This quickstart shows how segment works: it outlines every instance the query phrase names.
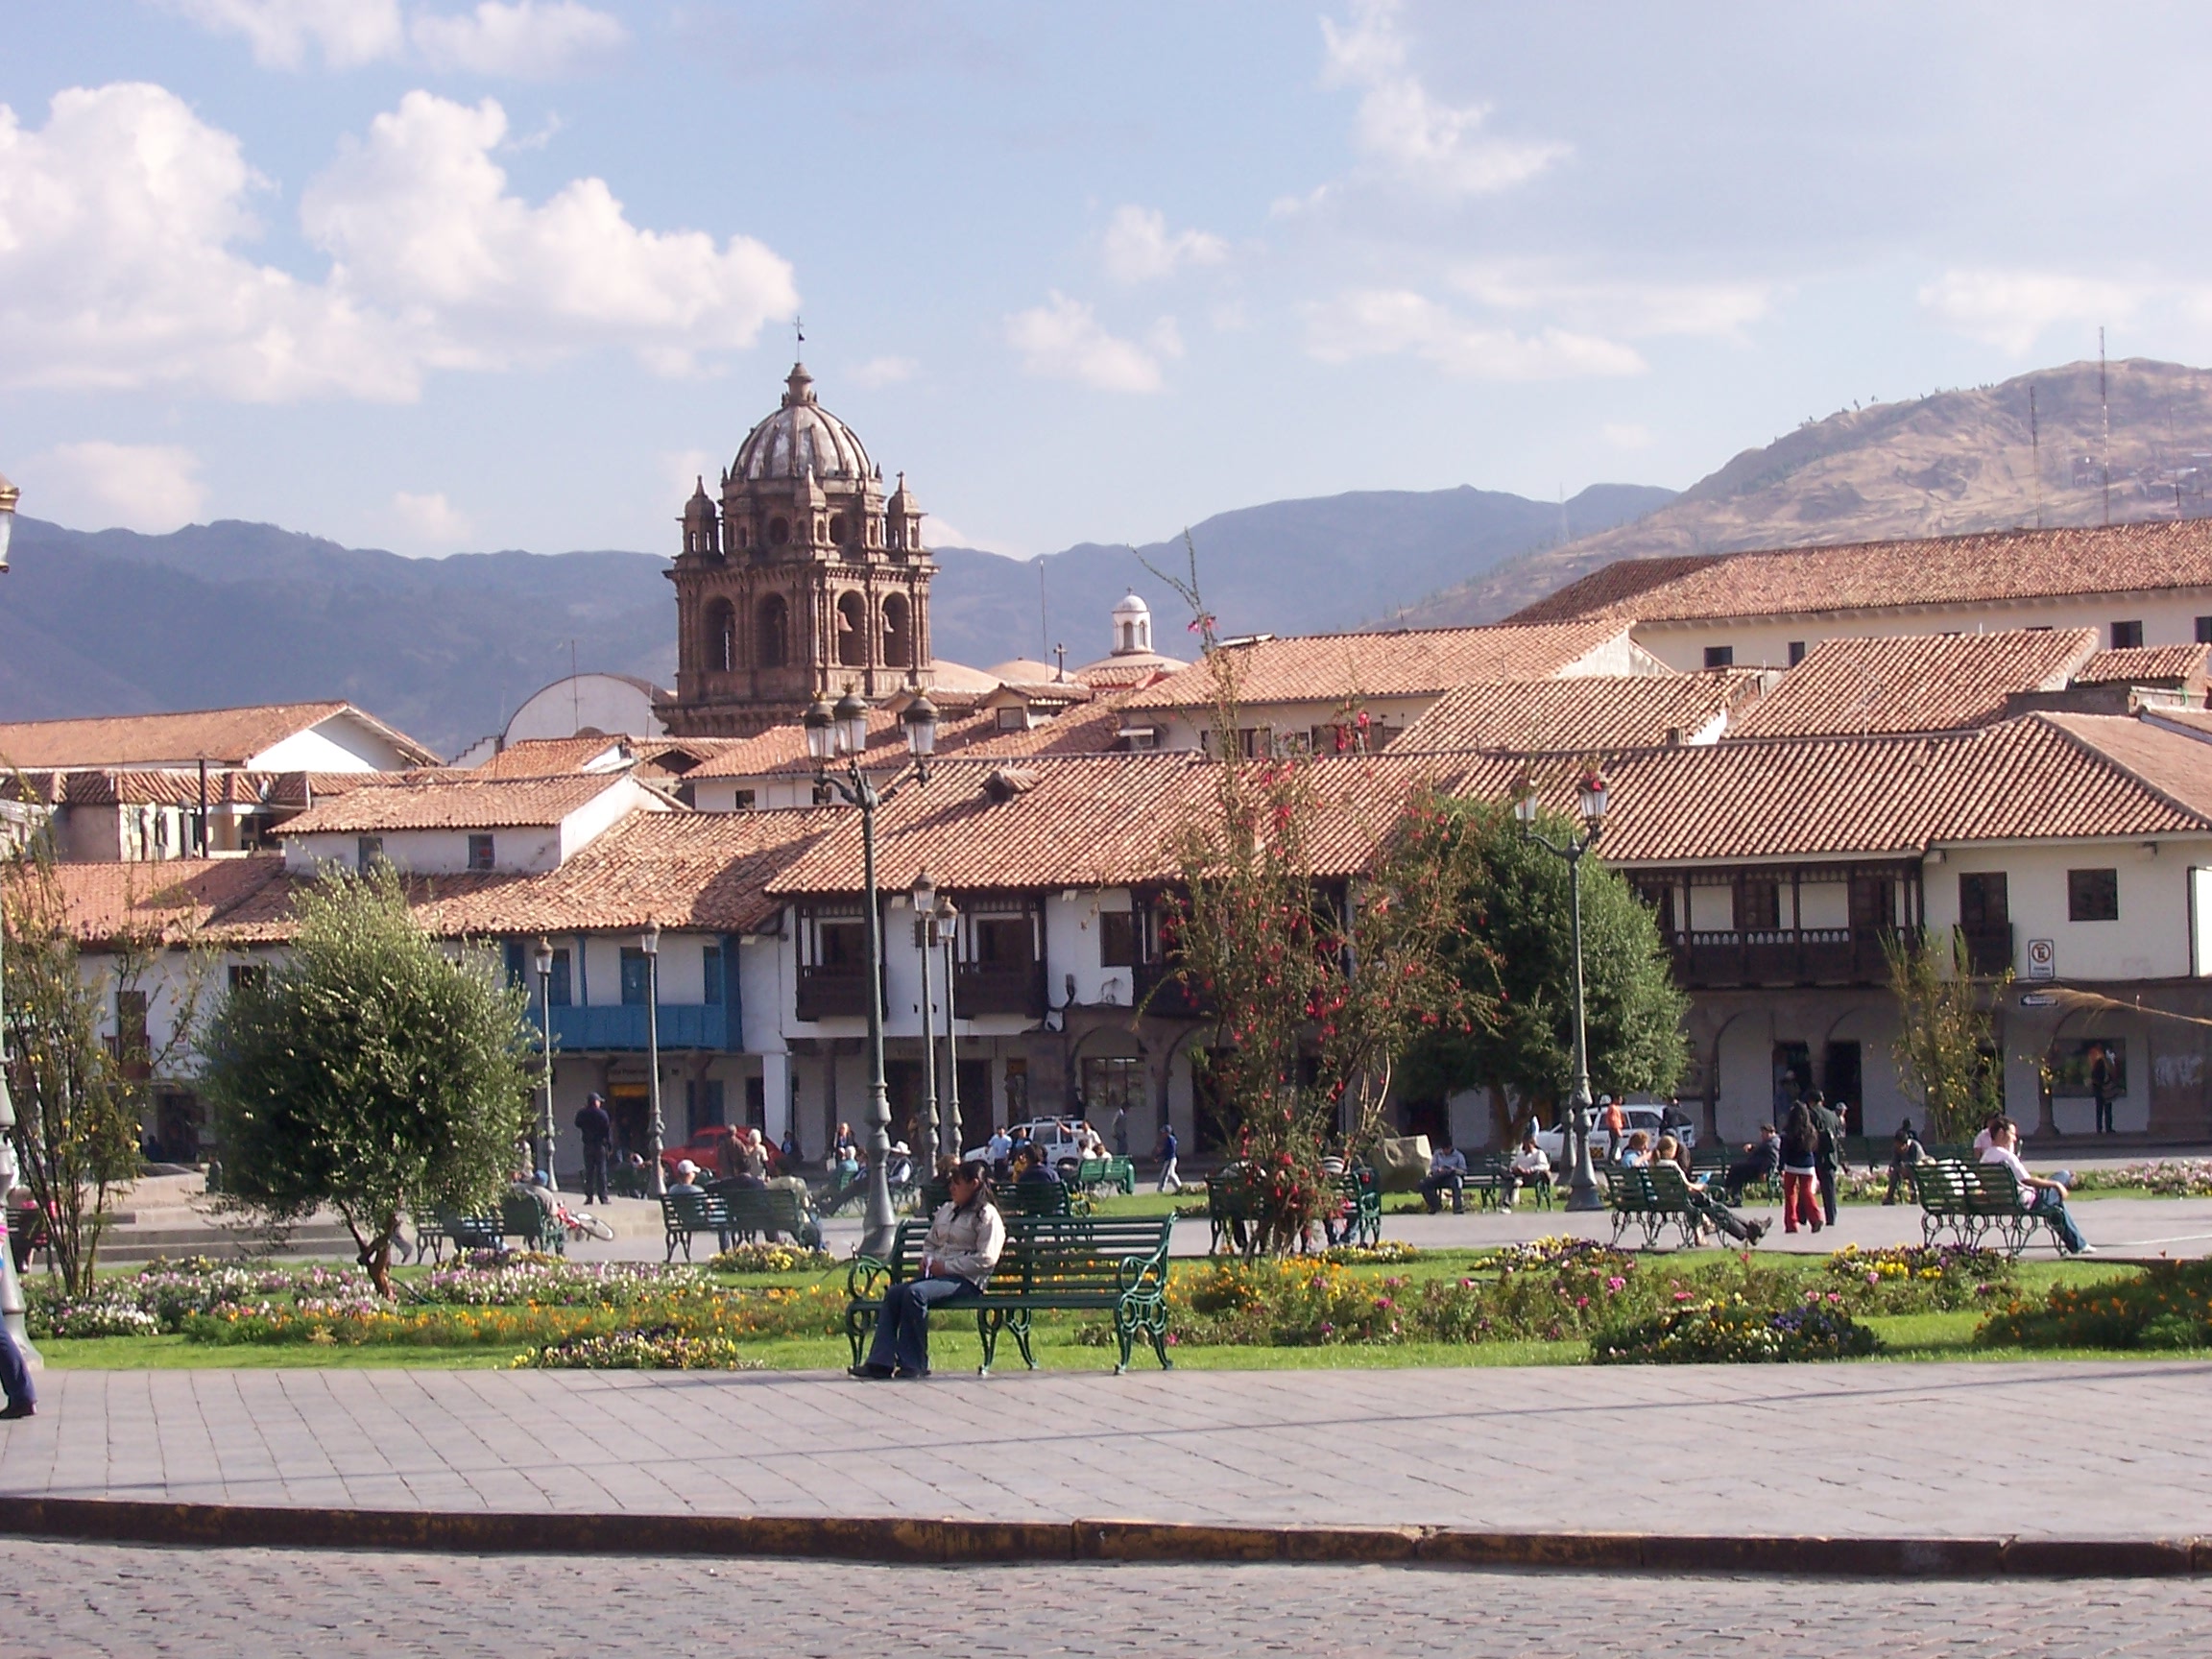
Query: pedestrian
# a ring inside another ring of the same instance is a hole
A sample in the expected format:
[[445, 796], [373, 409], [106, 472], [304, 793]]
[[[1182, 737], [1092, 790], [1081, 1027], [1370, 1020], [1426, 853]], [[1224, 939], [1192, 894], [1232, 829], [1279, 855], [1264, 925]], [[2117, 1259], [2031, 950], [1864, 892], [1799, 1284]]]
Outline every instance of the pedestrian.
[[1744, 1156], [1732, 1162], [1727, 1168], [1723, 1183], [1725, 1202], [1733, 1206], [1741, 1203], [1743, 1190], [1746, 1186], [1771, 1180], [1780, 1168], [1780, 1137], [1774, 1124], [1762, 1124], [1758, 1141], [1745, 1145]]
[[1894, 1205], [1897, 1201], [1900, 1187], [1910, 1169], [1926, 1156], [1925, 1149], [1917, 1138], [1910, 1118], [1902, 1120], [1893, 1134], [1887, 1190], [1884, 1201], [1885, 1205]]
[[14, 1420], [35, 1416], [36, 1391], [29, 1368], [22, 1352], [4, 1324], [0, 1324], [0, 1393], [4, 1393], [5, 1405], [0, 1410], [0, 1420]]
[[2095, 1132], [2104, 1136], [2115, 1133], [2113, 1118], [2113, 1095], [2114, 1069], [2104, 1044], [2095, 1043], [2090, 1046], [2089, 1080], [2095, 1110]]
[[1155, 1154], [1162, 1163], [1156, 1191], [1181, 1193], [1182, 1186], [1177, 1170], [1178, 1142], [1171, 1123], [1164, 1121]]
[[581, 1140], [584, 1162], [584, 1195], [586, 1202], [609, 1203], [609, 1163], [613, 1128], [603, 1095], [595, 1092], [588, 1094], [586, 1102], [576, 1115], [573, 1121]]
[[1824, 1223], [1817, 1197], [1818, 1135], [1807, 1104], [1802, 1099], [1790, 1109], [1780, 1134], [1780, 1150], [1784, 1227], [1786, 1234], [1796, 1234], [1801, 1219], [1817, 1235]]
[[1627, 1131], [1625, 1115], [1620, 1104], [1609, 1094], [1599, 1096], [1599, 1124], [1608, 1137], [1607, 1162], [1618, 1162]]
[[1843, 1120], [1839, 1111], [1828, 1106], [1821, 1092], [1814, 1089], [1805, 1098], [1815, 1131], [1817, 1183], [1826, 1222], [1834, 1227], [1839, 1219], [1838, 1178], [1839, 1168], [1848, 1167], [1843, 1146], [1845, 1131]]
[[1114, 1153], [1116, 1157], [1125, 1160], [1129, 1157], [1129, 1146], [1126, 1106], [1117, 1108], [1112, 1127]]
[[1465, 1214], [1463, 1195], [1467, 1167], [1465, 1155], [1455, 1148], [1448, 1135], [1441, 1135], [1431, 1157], [1431, 1169], [1420, 1189], [1428, 1213], [1433, 1214], [1440, 1213], [1443, 1194], [1449, 1191], [1455, 1214]]
[[2000, 1115], [1991, 1125], [1991, 1144], [1981, 1157], [1982, 1164], [2008, 1166], [2026, 1202], [2026, 1213], [2049, 1219], [2065, 1251], [2072, 1254], [2096, 1254], [2095, 1247], [2086, 1242], [2066, 1205], [2067, 1187], [2060, 1181], [2036, 1177], [2030, 1172], [2017, 1155], [2018, 1130], [2010, 1118]]
[[892, 1286], [884, 1298], [867, 1360], [852, 1368], [853, 1377], [872, 1380], [895, 1377], [919, 1380], [929, 1376], [927, 1320], [931, 1306], [954, 1306], [978, 1300], [1005, 1244], [1005, 1224], [991, 1199], [983, 1165], [973, 1162], [961, 1165], [949, 1178], [949, 1200], [938, 1207], [925, 1242], [918, 1277]]
[[783, 1168], [794, 1171], [802, 1165], [804, 1156], [795, 1122], [788, 1126], [779, 1149]]

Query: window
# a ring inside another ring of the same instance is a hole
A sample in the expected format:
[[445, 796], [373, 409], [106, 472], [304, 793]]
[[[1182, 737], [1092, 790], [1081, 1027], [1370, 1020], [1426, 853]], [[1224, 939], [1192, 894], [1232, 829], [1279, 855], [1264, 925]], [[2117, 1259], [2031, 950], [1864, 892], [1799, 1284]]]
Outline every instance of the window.
[[861, 973], [865, 971], [866, 955], [866, 929], [864, 921], [821, 922], [817, 927], [816, 963], [823, 968]]
[[1137, 935], [1135, 915], [1130, 912], [1105, 912], [1099, 916], [1099, 941], [1101, 965], [1105, 967], [1134, 967], [1137, 963]]
[[1960, 925], [1969, 934], [1991, 931], [2008, 926], [2008, 882], [2006, 873], [1961, 874], [1960, 880]]
[[1016, 732], [1026, 731], [1028, 727], [1028, 709], [1020, 704], [1000, 707], [997, 712], [997, 726], [1000, 731]]
[[1112, 1114], [1120, 1109], [1142, 1118], [1145, 1108], [1147, 1094], [1143, 1061], [1140, 1058], [1088, 1056], [1082, 1062], [1081, 1086], [1083, 1110], [1093, 1128], [1104, 1133], [1110, 1132]]
[[2212, 644], [2212, 616], [2199, 616], [2195, 618], [2194, 633], [2195, 642], [2201, 644]]
[[739, 811], [751, 811], [756, 809], [757, 802], [757, 793], [754, 789], [744, 788], [733, 791], [733, 809]]
[[573, 998], [570, 950], [566, 949], [556, 949], [552, 953], [552, 968], [546, 994], [551, 1006], [561, 1007], [572, 1005]]
[[468, 869], [472, 872], [489, 872], [494, 868], [494, 836], [490, 833], [469, 833], [468, 840]]
[[724, 959], [722, 949], [716, 945], [709, 945], [703, 949], [703, 1000], [709, 1006], [721, 1005], [725, 1000]]
[[2109, 627], [2110, 648], [2114, 650], [2139, 648], [2143, 643], [2143, 623], [2139, 620], [2112, 622]]
[[1774, 878], [1747, 878], [1741, 882], [1738, 890], [1736, 926], [1739, 930], [1774, 930], [1779, 928], [1779, 885]]
[[2080, 1097], [2092, 1095], [2095, 1084], [2094, 1068], [2101, 1055], [2105, 1065], [2105, 1088], [2109, 1098], [2124, 1098], [2128, 1093], [2126, 1040], [2109, 1037], [2090, 1037], [2070, 1044], [2053, 1056], [2051, 1091], [2054, 1096]]
[[242, 963], [230, 965], [228, 970], [228, 988], [233, 993], [250, 986], [264, 983], [266, 976], [266, 966], [260, 963]]
[[1788, 666], [1794, 667], [1802, 661], [1806, 654], [1806, 643], [1802, 640], [1788, 641], [1787, 652]]
[[1733, 666], [1733, 646], [1709, 646], [1704, 649], [1704, 667], [1709, 670]]
[[358, 836], [356, 854], [358, 870], [365, 874], [383, 856], [383, 837], [374, 835]]
[[810, 804], [815, 806], [826, 806], [834, 805], [835, 800], [833, 786], [826, 782], [812, 785], [810, 793]]
[[695, 1079], [686, 1083], [686, 1136], [696, 1136], [701, 1130], [726, 1124], [726, 1091], [724, 1082], [719, 1079]]
[[1030, 918], [1024, 915], [1010, 917], [977, 917], [973, 923], [972, 936], [974, 961], [981, 966], [1008, 967], [1022, 966], [1032, 962], [1033, 928]]
[[646, 952], [637, 947], [622, 948], [620, 955], [620, 1001], [625, 1006], [644, 1006], [648, 1000], [651, 971]]
[[2118, 919], [2117, 869], [2100, 869], [2069, 870], [2068, 878], [2069, 920], [2076, 922], [2112, 921]]
[[759, 667], [774, 668], [785, 666], [789, 660], [789, 606], [781, 594], [770, 594], [761, 601], [756, 612], [756, 660]]

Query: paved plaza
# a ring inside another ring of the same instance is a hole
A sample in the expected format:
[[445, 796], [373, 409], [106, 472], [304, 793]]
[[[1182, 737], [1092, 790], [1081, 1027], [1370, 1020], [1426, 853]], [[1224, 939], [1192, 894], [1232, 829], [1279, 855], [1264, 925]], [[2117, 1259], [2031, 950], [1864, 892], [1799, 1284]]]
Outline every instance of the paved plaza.
[[256, 1653], [506, 1659], [521, 1654], [779, 1655], [779, 1659], [847, 1659], [857, 1654], [1196, 1656], [1382, 1654], [1609, 1659], [1616, 1656], [1769, 1659], [1977, 1659], [1985, 1655], [2182, 1655], [2212, 1649], [2212, 1585], [2187, 1580], [1903, 1584], [1757, 1578], [1667, 1578], [1293, 1567], [888, 1568], [815, 1563], [168, 1550], [0, 1541], [0, 1650], [43, 1659], [114, 1655], [211, 1659]]

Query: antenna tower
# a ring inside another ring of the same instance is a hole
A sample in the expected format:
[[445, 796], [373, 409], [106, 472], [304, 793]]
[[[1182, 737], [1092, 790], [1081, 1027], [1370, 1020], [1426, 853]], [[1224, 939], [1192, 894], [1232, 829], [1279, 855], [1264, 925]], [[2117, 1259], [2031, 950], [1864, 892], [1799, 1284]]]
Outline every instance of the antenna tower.
[[2041, 530], [2044, 526], [2040, 465], [2039, 429], [2035, 388], [2032, 383], [2030, 392], [2031, 411], [2032, 449], [2033, 471], [2033, 493], [2036, 527]]
[[2111, 522], [2109, 443], [2110, 430], [2105, 350], [2105, 329], [2101, 325], [2099, 333], [2100, 343], [2100, 397], [2102, 426], [2102, 447], [2101, 466], [2104, 500], [2104, 524], [2109, 526]]

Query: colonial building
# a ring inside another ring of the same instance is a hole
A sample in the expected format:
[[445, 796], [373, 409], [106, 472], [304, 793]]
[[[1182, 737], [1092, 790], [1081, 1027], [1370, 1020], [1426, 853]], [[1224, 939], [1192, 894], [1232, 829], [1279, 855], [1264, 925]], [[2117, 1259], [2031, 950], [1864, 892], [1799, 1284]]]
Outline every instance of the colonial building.
[[887, 497], [880, 471], [852, 429], [818, 403], [807, 370], [795, 363], [779, 408], [751, 430], [720, 483], [719, 504], [700, 484], [683, 514], [682, 548], [668, 574], [678, 593], [677, 698], [661, 712], [669, 731], [677, 735], [747, 736], [798, 718], [811, 700], [854, 687], [873, 702], [933, 682], [927, 602], [933, 566], [923, 544], [921, 510], [902, 474]]

